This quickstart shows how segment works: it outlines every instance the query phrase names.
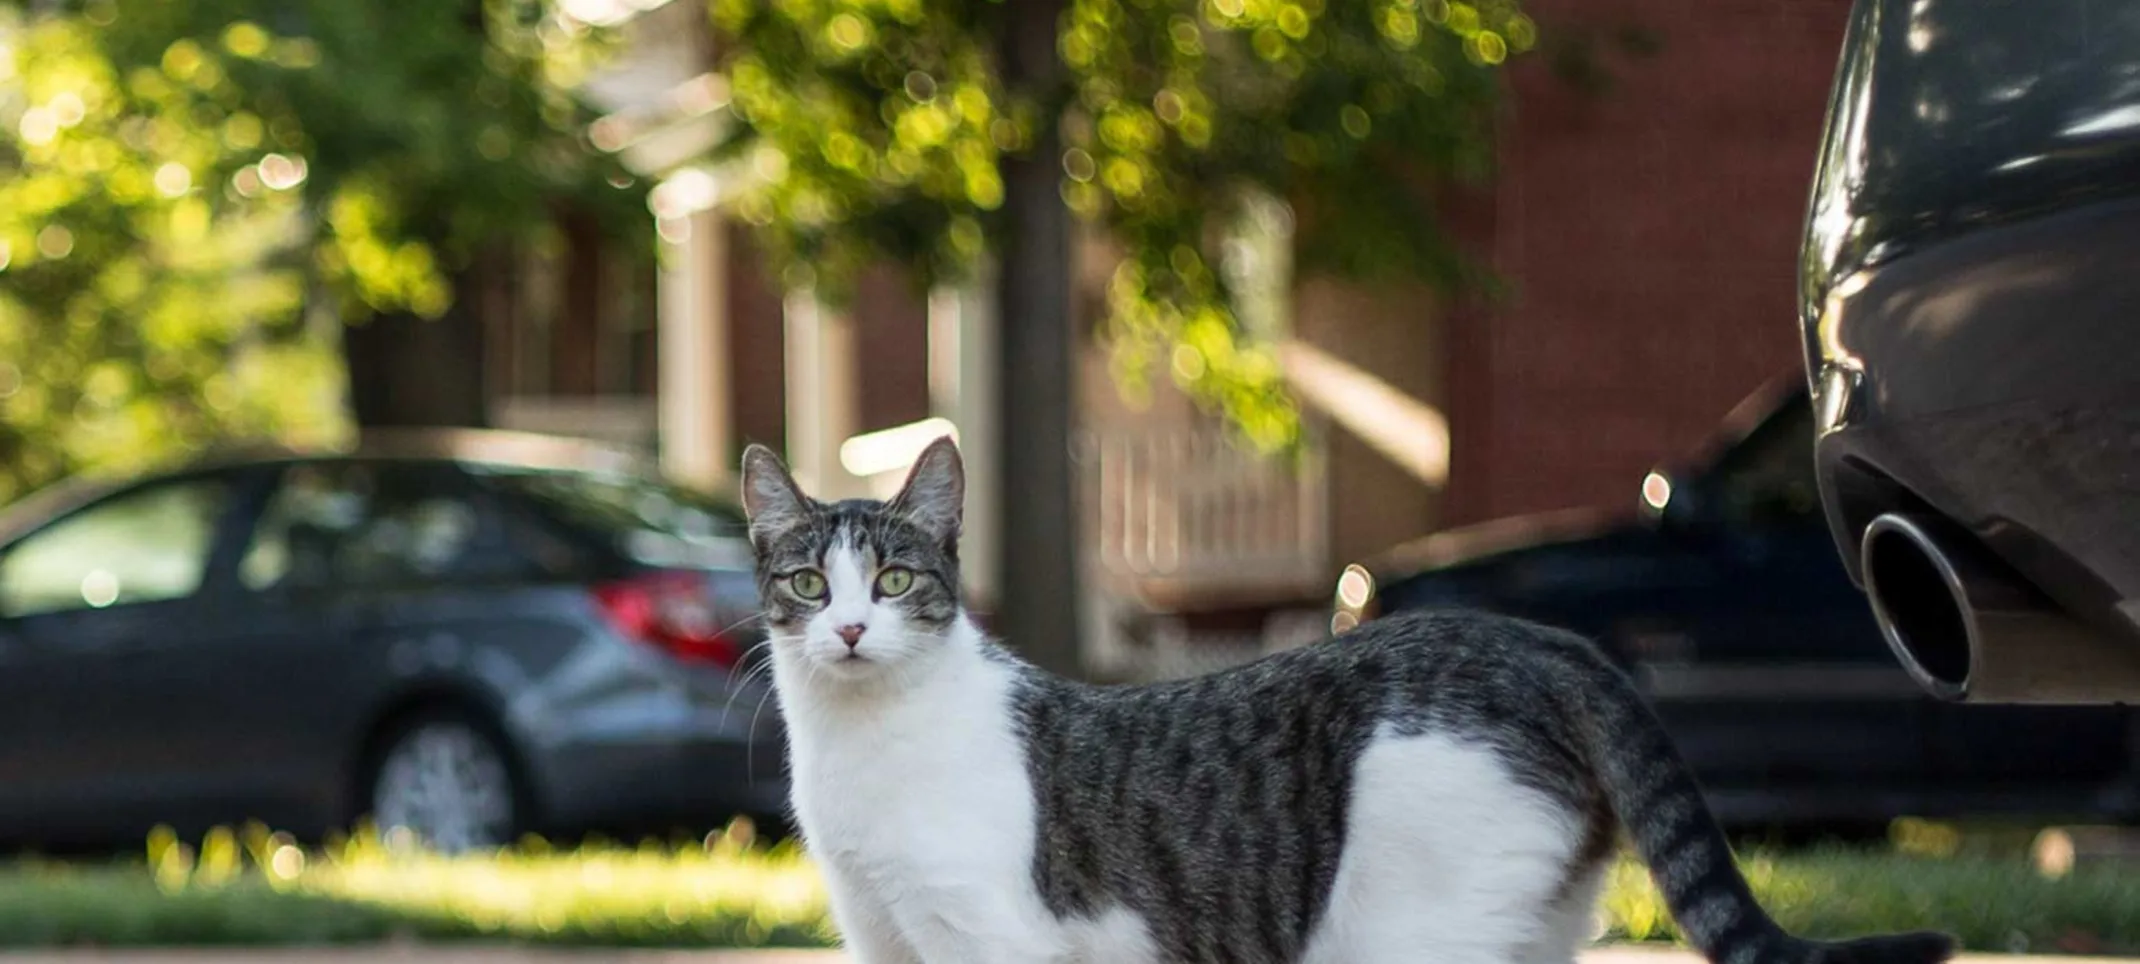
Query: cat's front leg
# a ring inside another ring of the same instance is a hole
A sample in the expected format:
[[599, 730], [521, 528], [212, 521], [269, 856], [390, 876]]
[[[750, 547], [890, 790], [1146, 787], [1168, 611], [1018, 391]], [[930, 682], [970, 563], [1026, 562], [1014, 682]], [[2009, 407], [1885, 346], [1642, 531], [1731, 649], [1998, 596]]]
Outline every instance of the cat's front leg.
[[844, 948], [855, 964], [925, 964], [923, 956], [901, 935], [888, 909], [875, 897], [829, 868], [821, 868], [834, 923], [840, 932]]

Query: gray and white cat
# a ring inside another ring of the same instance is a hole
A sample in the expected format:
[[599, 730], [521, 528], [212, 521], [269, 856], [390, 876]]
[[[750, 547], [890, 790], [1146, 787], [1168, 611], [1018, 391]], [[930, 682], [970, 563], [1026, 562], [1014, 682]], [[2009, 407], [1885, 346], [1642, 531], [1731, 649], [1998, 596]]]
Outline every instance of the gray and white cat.
[[976, 630], [960, 604], [958, 550], [964, 482], [959, 454], [947, 438], [928, 448], [894, 500], [821, 503], [806, 497], [771, 451], [755, 446], [744, 457], [744, 493], [770, 639], [776, 692], [791, 738], [792, 802], [807, 847], [821, 867], [836, 922], [860, 964], [1568, 964], [1590, 935], [1601, 876], [1623, 824], [1693, 945], [1719, 964], [1936, 964], [1953, 950], [1942, 934], [1906, 934], [1827, 944], [1789, 936], [1758, 907], [1696, 785], [1658, 724], [1622, 675], [1581, 638], [1506, 618], [1449, 613], [1390, 616], [1333, 639], [1200, 679], [1107, 688], [1058, 679], [1023, 663]]

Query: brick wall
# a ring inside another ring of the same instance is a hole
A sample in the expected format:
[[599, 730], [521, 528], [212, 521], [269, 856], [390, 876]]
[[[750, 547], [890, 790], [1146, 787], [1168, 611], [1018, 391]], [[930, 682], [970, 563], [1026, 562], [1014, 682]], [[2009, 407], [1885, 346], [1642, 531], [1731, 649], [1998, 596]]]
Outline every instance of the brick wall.
[[930, 407], [928, 373], [928, 307], [926, 294], [908, 274], [886, 265], [872, 270], [859, 280], [851, 312], [860, 362], [860, 431], [874, 431], [899, 426], [928, 417]]
[[[877, 431], [925, 418], [929, 414], [926, 297], [902, 274], [888, 267], [870, 271], [859, 281], [851, 311], [860, 362], [859, 385], [860, 431]], [[761, 442], [781, 449], [785, 443], [785, 337], [783, 297], [779, 286], [742, 226], [730, 226], [728, 253], [731, 370], [730, 387], [738, 443]]]
[[[1513, 303], [1488, 315], [1474, 312], [1455, 318], [1451, 335], [1453, 472], [1445, 522], [1453, 523], [1573, 505], [1631, 506], [1640, 478], [1660, 457], [1696, 446], [1730, 407], [1764, 380], [1797, 365], [1794, 304], [1797, 239], [1827, 94], [1848, 7], [1846, 0], [1530, 0], [1527, 6], [1546, 29], [1587, 24], [1605, 35], [1613, 87], [1596, 96], [1571, 88], [1535, 57], [1515, 68], [1486, 237], [1494, 268], [1515, 287]], [[1655, 44], [1647, 55], [1618, 50], [1608, 39], [1625, 27], [1637, 28]]]
[[730, 366], [725, 374], [729, 379], [728, 390], [738, 449], [734, 456], [739, 458], [741, 446], [755, 441], [785, 451], [785, 355], [783, 309], [780, 291], [742, 225], [729, 225], [726, 255]]

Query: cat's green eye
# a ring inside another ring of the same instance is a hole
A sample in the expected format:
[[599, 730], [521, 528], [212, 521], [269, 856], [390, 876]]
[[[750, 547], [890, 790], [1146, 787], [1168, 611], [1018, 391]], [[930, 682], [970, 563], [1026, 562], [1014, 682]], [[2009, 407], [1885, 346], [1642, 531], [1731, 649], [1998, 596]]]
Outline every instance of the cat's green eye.
[[805, 569], [795, 572], [788, 577], [789, 587], [796, 595], [804, 599], [814, 601], [824, 598], [827, 588], [825, 578], [818, 571]]
[[897, 597], [908, 591], [911, 587], [915, 577], [911, 570], [900, 567], [891, 567], [883, 570], [877, 575], [876, 586], [879, 595], [886, 597]]

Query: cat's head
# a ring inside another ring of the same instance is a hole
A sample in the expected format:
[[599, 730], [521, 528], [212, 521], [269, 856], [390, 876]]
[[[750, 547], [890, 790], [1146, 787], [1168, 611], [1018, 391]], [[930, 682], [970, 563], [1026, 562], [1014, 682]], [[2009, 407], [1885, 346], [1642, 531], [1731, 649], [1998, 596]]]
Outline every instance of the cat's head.
[[763, 610], [777, 658], [799, 661], [834, 679], [867, 678], [929, 656], [960, 621], [958, 542], [961, 528], [964, 476], [960, 455], [949, 437], [933, 442], [917, 459], [900, 493], [887, 502], [855, 499], [824, 504], [804, 494], [779, 458], [763, 446], [751, 446], [743, 458], [743, 494]]

